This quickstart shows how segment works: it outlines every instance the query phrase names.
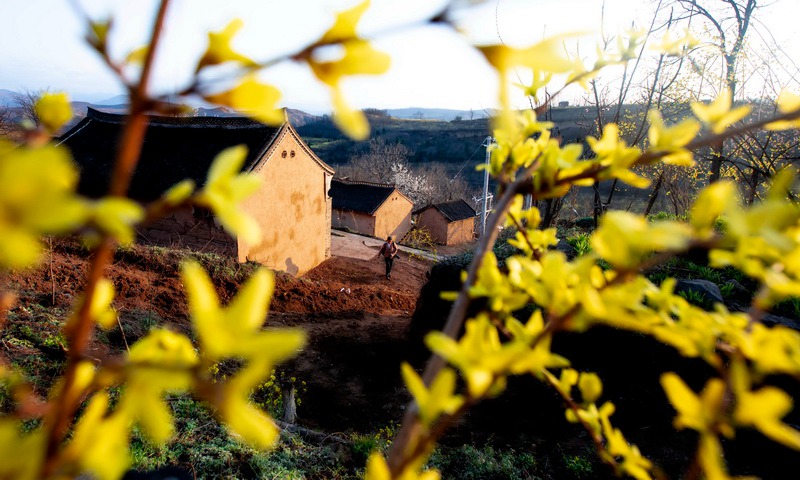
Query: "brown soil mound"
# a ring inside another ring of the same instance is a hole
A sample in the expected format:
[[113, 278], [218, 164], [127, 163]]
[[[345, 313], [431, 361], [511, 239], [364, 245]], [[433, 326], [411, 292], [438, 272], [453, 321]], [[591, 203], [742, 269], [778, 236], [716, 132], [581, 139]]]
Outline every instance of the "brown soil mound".
[[[300, 278], [278, 273], [267, 326], [298, 326], [308, 332], [308, 346], [284, 367], [306, 382], [308, 390], [298, 411], [301, 422], [324, 428], [376, 428], [373, 423], [399, 417], [399, 410], [406, 398], [399, 394], [399, 367], [410, 317], [429, 268], [426, 262], [405, 257], [396, 261], [391, 281], [383, 278], [383, 261], [367, 261], [343, 257], [333, 257]], [[162, 248], [135, 246], [118, 250], [105, 275], [115, 283], [116, 295], [114, 305], [119, 314], [121, 327], [99, 335], [89, 354], [99, 357], [117, 354], [155, 326], [164, 326], [186, 333], [190, 333], [190, 323], [179, 272], [180, 262], [189, 257], [197, 259], [209, 273], [223, 302], [230, 300], [256, 266], [218, 257]], [[90, 261], [88, 251], [75, 241], [57, 241], [45, 262], [36, 269], [11, 274], [5, 278], [5, 286], [19, 294], [17, 305], [10, 311], [8, 323], [0, 335], [0, 339], [24, 337], [29, 341], [3, 341], [1, 353], [16, 364], [36, 368], [44, 363], [30, 359], [37, 356], [63, 356], [63, 347], [53, 340], [45, 342], [40, 338], [56, 339], [63, 320], [81, 292]], [[45, 379], [39, 385], [43, 393], [49, 382]], [[55, 371], [47, 374], [51, 380], [59, 374]]]

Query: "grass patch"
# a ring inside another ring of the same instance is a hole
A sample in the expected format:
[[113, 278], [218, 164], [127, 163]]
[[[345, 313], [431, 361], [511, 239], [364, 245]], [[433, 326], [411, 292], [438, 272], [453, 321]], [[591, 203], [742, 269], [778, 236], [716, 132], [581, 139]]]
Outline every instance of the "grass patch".
[[445, 447], [441, 446], [432, 454], [427, 467], [439, 469], [444, 479], [477, 480], [496, 480], [539, 479], [537, 458], [531, 453], [518, 451], [513, 449], [497, 449], [490, 445], [479, 447], [471, 445], [464, 445], [457, 447]]

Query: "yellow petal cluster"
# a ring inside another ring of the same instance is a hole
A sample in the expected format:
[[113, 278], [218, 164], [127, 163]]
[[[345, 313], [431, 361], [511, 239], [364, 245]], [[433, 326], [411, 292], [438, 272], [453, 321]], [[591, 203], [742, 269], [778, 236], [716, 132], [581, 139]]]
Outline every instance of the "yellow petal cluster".
[[775, 387], [764, 387], [756, 391], [738, 392], [734, 419], [739, 425], [755, 427], [766, 436], [777, 442], [790, 447], [796, 450], [800, 450], [800, 432], [780, 420], [791, 411], [793, 404], [792, 397], [785, 392]]
[[197, 71], [205, 67], [230, 62], [235, 62], [247, 67], [252, 67], [258, 65], [253, 60], [235, 51], [231, 44], [236, 33], [242, 28], [243, 24], [242, 20], [238, 19], [234, 19], [225, 26], [222, 30], [215, 32], [209, 32], [207, 49], [199, 61]]
[[664, 154], [662, 161], [668, 164], [684, 166], [693, 166], [694, 162], [692, 153], [685, 148], [696, 136], [701, 128], [700, 124], [692, 119], [686, 119], [671, 127], [667, 127], [664, 123], [661, 114], [656, 110], [652, 110], [647, 114], [650, 125], [648, 132], [648, 139], [650, 143], [649, 151]]
[[661, 384], [665, 391], [670, 402], [675, 408], [678, 414], [674, 421], [676, 429], [692, 429], [702, 433], [715, 431], [721, 427], [727, 434], [731, 435], [730, 427], [726, 425], [720, 425], [717, 417], [725, 392], [725, 383], [719, 379], [712, 379], [708, 381], [700, 395], [696, 395], [683, 381], [677, 374], [669, 372], [662, 375]]
[[[543, 151], [551, 140], [550, 129], [555, 125], [551, 122], [538, 122], [535, 112], [526, 110], [521, 112], [511, 113], [502, 117], [506, 121], [493, 131], [495, 141], [490, 148], [491, 152], [489, 171], [494, 177], [501, 177], [507, 172], [513, 172], [518, 168], [530, 166]], [[482, 164], [479, 169], [485, 168]]]
[[19, 422], [14, 419], [0, 418], [0, 444], [3, 448], [3, 460], [0, 464], [0, 478], [27, 480], [34, 480], [39, 478], [39, 471], [45, 452], [46, 439], [45, 432], [40, 428], [26, 434], [20, 434]]
[[587, 137], [587, 141], [597, 156], [596, 162], [605, 168], [598, 178], [603, 180], [617, 178], [626, 183], [637, 188], [647, 188], [651, 182], [646, 178], [635, 174], [630, 169], [640, 157], [641, 151], [637, 148], [628, 146], [624, 141], [620, 139], [618, 126], [614, 124], [609, 124], [604, 127], [603, 134], [599, 140], [591, 136]]
[[213, 286], [207, 275], [198, 264], [190, 262], [182, 265], [182, 277], [186, 288], [191, 316], [196, 330], [203, 360], [212, 364], [228, 358], [237, 358], [246, 361], [245, 366], [223, 386], [216, 403], [221, 417], [233, 432], [255, 447], [263, 449], [271, 448], [277, 439], [278, 430], [270, 418], [249, 401], [251, 391], [268, 376], [275, 364], [290, 357], [303, 346], [305, 337], [302, 331], [288, 329], [272, 331], [261, 331], [274, 285], [271, 273], [265, 269], [260, 269], [249, 279], [229, 305], [221, 307]]
[[699, 40], [694, 35], [688, 27], [683, 33], [679, 35], [668, 29], [657, 44], [652, 45], [651, 49], [658, 52], [671, 56], [680, 56], [684, 55], [699, 44]]
[[208, 207], [213, 210], [224, 228], [233, 235], [237, 235], [250, 244], [255, 244], [260, 240], [261, 234], [260, 227], [255, 220], [240, 209], [239, 204], [242, 200], [253, 194], [261, 184], [261, 179], [253, 174], [241, 173], [247, 154], [247, 149], [243, 144], [223, 150], [217, 155], [209, 170], [207, 180], [204, 187], [195, 198], [196, 203]]
[[441, 370], [428, 388], [424, 384], [422, 380], [409, 364], [403, 362], [402, 367], [402, 375], [408, 389], [415, 401], [417, 406], [419, 418], [425, 426], [429, 426], [444, 414], [452, 414], [463, 405], [463, 397], [454, 394], [456, 386], [456, 375], [453, 370], [446, 368]]
[[748, 115], [751, 110], [749, 106], [743, 106], [732, 109], [732, 103], [731, 91], [727, 88], [722, 90], [716, 99], [707, 105], [702, 102], [692, 102], [691, 107], [696, 116], [715, 133], [720, 133], [724, 131], [731, 125], [741, 120]]
[[17, 148], [0, 151], [0, 266], [11, 268], [21, 268], [31, 266], [39, 259], [42, 250], [39, 235], [69, 232], [84, 224], [89, 213], [87, 203], [75, 195], [78, 174], [67, 151], [63, 148], [51, 145], [40, 147], [21, 146]]
[[670, 250], [680, 250], [686, 247], [691, 237], [691, 230], [684, 223], [669, 221], [650, 223], [642, 217], [631, 213], [619, 211], [613, 211], [604, 216], [597, 231], [591, 236], [591, 245], [594, 252], [614, 266], [621, 269], [629, 269], [639, 264], [643, 257], [655, 251]]
[[128, 376], [124, 393], [116, 411], [139, 423], [152, 440], [159, 444], [165, 442], [172, 436], [174, 429], [171, 412], [163, 398], [166, 393], [179, 393], [187, 391], [192, 384], [191, 370], [199, 364], [199, 358], [189, 339], [182, 335], [163, 329], [154, 329], [131, 348], [129, 355], [130, 372]]
[[61, 92], [59, 93], [46, 93], [37, 100], [34, 106], [34, 110], [41, 125], [49, 132], [53, 134], [57, 132], [72, 119], [73, 114], [70, 102], [66, 93]]
[[345, 99], [341, 89], [341, 81], [348, 76], [359, 75], [379, 75], [388, 71], [390, 64], [389, 56], [373, 48], [369, 41], [361, 38], [356, 34], [357, 25], [369, 5], [371, 0], [365, 0], [361, 3], [338, 14], [333, 26], [322, 35], [317, 45], [339, 44], [342, 50], [341, 58], [334, 60], [319, 60], [313, 55], [307, 55], [306, 61], [316, 77], [330, 88], [334, 111], [333, 119], [337, 126], [354, 140], [365, 140], [369, 134], [369, 124], [363, 112], [351, 108]]
[[113, 238], [123, 244], [131, 244], [135, 239], [136, 232], [134, 227], [144, 219], [145, 213], [141, 205], [125, 197], [105, 197], [91, 204], [88, 222], [96, 226], [98, 231], [105, 235]]
[[[779, 96], [777, 102], [778, 111], [786, 115], [800, 111], [800, 96], [787, 90], [783, 90]], [[793, 120], [783, 120], [770, 123], [766, 127], [767, 130], [785, 130], [795, 128], [800, 128], [800, 118]]]
[[276, 87], [260, 82], [255, 74], [248, 74], [236, 86], [227, 91], [206, 95], [205, 99], [211, 102], [228, 106], [237, 110], [266, 124], [277, 125], [285, 121], [284, 112], [277, 105], [281, 97], [281, 93]]
[[[365, 480], [438, 480], [441, 478], [439, 472], [435, 470], [428, 470], [418, 471], [421, 469], [416, 465], [412, 465], [408, 467], [398, 476], [392, 476], [386, 460], [380, 452], [373, 452], [368, 459], [364, 476]], [[419, 461], [414, 463], [420, 463]]]

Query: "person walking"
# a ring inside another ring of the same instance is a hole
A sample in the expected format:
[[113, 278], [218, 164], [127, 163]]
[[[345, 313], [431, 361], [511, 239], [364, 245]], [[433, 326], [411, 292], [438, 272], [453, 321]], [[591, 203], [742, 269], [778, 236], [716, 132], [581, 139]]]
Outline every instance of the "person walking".
[[397, 246], [390, 235], [382, 246], [376, 258], [378, 258], [382, 255], [384, 258], [386, 268], [386, 272], [385, 276], [387, 280], [391, 278], [391, 271], [394, 257], [397, 255], [398, 250]]

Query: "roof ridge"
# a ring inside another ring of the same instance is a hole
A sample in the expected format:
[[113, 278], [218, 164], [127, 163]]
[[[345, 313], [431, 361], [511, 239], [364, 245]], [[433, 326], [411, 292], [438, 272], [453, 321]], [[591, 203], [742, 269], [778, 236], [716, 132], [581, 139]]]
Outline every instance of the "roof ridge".
[[[280, 127], [267, 125], [244, 116], [171, 116], [148, 114], [147, 117], [149, 125], [168, 127], [189, 128], [204, 128], [212, 126], [224, 128], [275, 128]], [[128, 114], [105, 112], [88, 106], [86, 118], [92, 119], [104, 123], [121, 124], [125, 122]]]
[[340, 178], [334, 178], [332, 181], [338, 182], [349, 185], [362, 185], [380, 187], [393, 188], [397, 188], [397, 185], [394, 183], [382, 183], [365, 181], [355, 180], [348, 180]]
[[459, 203], [464, 203], [468, 205], [469, 207], [469, 204], [462, 198], [458, 198], [460, 199], [446, 201], [444, 202], [438, 202], [431, 204], [432, 206], [439, 205], [445, 205]]

